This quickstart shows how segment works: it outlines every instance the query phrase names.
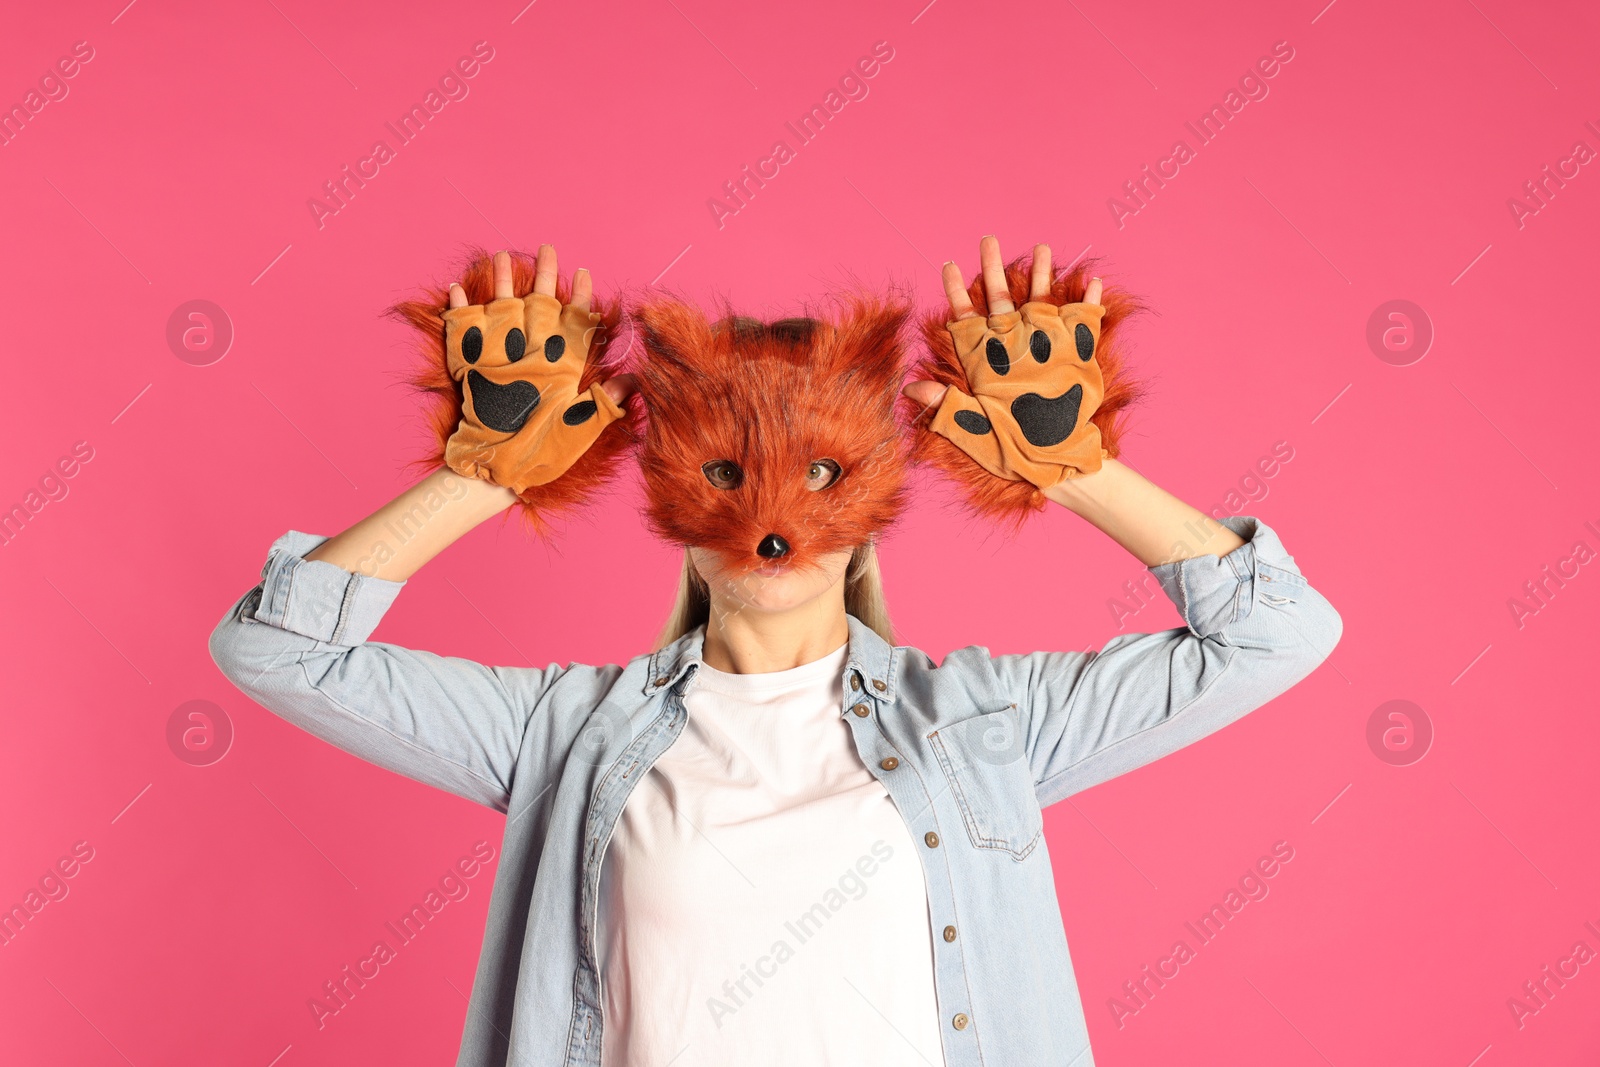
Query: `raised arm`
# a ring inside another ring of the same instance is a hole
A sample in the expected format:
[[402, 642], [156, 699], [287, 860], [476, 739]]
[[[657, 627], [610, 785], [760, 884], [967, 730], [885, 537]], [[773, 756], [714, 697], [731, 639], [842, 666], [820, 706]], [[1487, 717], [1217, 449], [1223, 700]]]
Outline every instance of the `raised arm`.
[[[517, 503], [513, 491], [485, 480], [464, 477], [444, 468], [426, 478], [347, 530], [326, 540], [305, 555], [306, 561], [324, 561], [364, 577], [403, 583], [429, 561], [477, 525]], [[406, 533], [404, 541], [394, 535], [397, 530]]]
[[[477, 524], [516, 503], [519, 495], [507, 486], [534, 477], [552, 481], [580, 456], [609, 420], [593, 417], [587, 431], [561, 413], [586, 402], [549, 386], [549, 376], [561, 372], [575, 384], [585, 358], [584, 337], [576, 332], [566, 352], [550, 359], [543, 335], [532, 338], [543, 350], [527, 369], [543, 386], [544, 413], [538, 394], [518, 412], [488, 399], [505, 385], [484, 386], [480, 407], [500, 432], [477, 417], [468, 382], [462, 424], [450, 441], [451, 468], [434, 472], [368, 517], [331, 539], [291, 530], [272, 543], [259, 583], [237, 600], [212, 633], [208, 647], [219, 668], [245, 694], [288, 721], [361, 758], [502, 811], [508, 804], [514, 770], [525, 745], [555, 746], [578, 725], [532, 718], [544, 694], [564, 675], [584, 671], [598, 693], [610, 667], [498, 667], [367, 640], [412, 573]], [[499, 333], [479, 327], [469, 361], [511, 383], [498, 347], [521, 354], [528, 340], [502, 323]], [[513, 295], [510, 256], [503, 252], [495, 256], [493, 310], [508, 324]], [[553, 303], [556, 284], [554, 251], [546, 245], [540, 249], [534, 293]], [[464, 290], [452, 285], [449, 302], [462, 320], [484, 315], [485, 305], [469, 305]], [[585, 271], [575, 276], [571, 306], [587, 321], [590, 287]], [[625, 397], [632, 382], [614, 379], [603, 384], [612, 407]], [[568, 370], [558, 364], [562, 355], [578, 364]], [[458, 356], [463, 346], [457, 336], [450, 355]], [[589, 402], [591, 416], [602, 406]]]
[[1049, 500], [1068, 508], [1117, 541], [1148, 568], [1177, 607], [1187, 626], [1158, 633], [1123, 634], [1095, 652], [1038, 652], [990, 657], [1003, 691], [1016, 695], [1016, 716], [996, 712], [995, 730], [971, 732], [993, 750], [988, 761], [1026, 758], [1038, 798], [1043, 806], [1164, 755], [1222, 727], [1289, 689], [1326, 658], [1343, 632], [1339, 614], [1308, 583], [1273, 531], [1253, 516], [1214, 519], [1159, 488], [1113, 457], [1119, 410], [1134, 394], [1114, 331], [1132, 305], [1123, 293], [1101, 306], [1102, 282], [1077, 271], [1053, 269], [1048, 245], [1035, 245], [1030, 263], [1005, 266], [993, 236], [980, 241], [980, 282], [967, 289], [954, 262], [942, 268], [950, 313], [924, 326], [934, 356], [924, 367], [933, 379], [909, 382], [904, 392], [933, 414], [918, 442], [924, 454], [965, 485], [974, 508], [990, 517], [1022, 519]]
[[1148, 567], [1205, 555], [1225, 556], [1246, 542], [1228, 526], [1172, 495], [1116, 459], [1106, 459], [1097, 473], [1064, 481], [1043, 491], [1047, 498], [1069, 509], [1105, 533]]
[[[412, 572], [478, 522], [504, 509], [514, 497], [507, 490], [445, 470], [429, 476], [369, 517], [333, 539], [290, 530], [271, 544], [260, 583], [235, 602], [210, 636], [209, 650], [216, 665], [243, 693], [280, 717], [360, 758], [503, 811], [531, 708], [564, 670], [554, 664], [544, 669], [495, 667], [367, 639], [405, 584], [381, 575]], [[388, 530], [414, 531], [405, 543]]]
[[1290, 689], [1327, 658], [1343, 634], [1340, 614], [1308, 582], [1271, 527], [1251, 516], [1214, 520], [1168, 494], [1116, 460], [1107, 460], [1101, 470], [1046, 493], [1106, 532], [1142, 561], [1175, 605], [1186, 626], [1159, 632], [1119, 635], [1095, 652], [1036, 652], [992, 657], [1001, 682], [1024, 701], [1018, 726], [1042, 806], [1174, 752], [1232, 722]]

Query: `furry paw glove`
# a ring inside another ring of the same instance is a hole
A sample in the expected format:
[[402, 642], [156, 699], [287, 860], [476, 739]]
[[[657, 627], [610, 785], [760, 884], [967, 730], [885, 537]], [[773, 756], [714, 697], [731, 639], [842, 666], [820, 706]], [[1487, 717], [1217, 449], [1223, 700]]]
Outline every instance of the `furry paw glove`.
[[544, 294], [532, 293], [446, 310], [443, 314], [448, 372], [461, 389], [461, 422], [446, 444], [444, 462], [460, 475], [485, 479], [520, 493], [560, 478], [580, 458], [606, 427], [626, 414], [597, 381], [580, 395], [579, 386], [601, 317]]
[[936, 467], [959, 488], [970, 513], [1016, 531], [1029, 517], [1048, 508], [1045, 488], [1100, 471], [1104, 460], [1118, 456], [1126, 411], [1145, 391], [1128, 367], [1125, 323], [1144, 306], [1120, 286], [1106, 286], [1097, 305], [1083, 302], [1098, 265], [1092, 260], [1052, 269], [1048, 288], [1036, 296], [1030, 254], [1005, 265], [1005, 286], [1015, 311], [991, 314], [985, 282], [977, 275], [967, 290], [975, 314], [952, 321], [950, 306], [926, 313], [918, 325], [926, 348], [913, 375], [949, 387], [938, 405], [928, 410], [908, 397], [903, 411], [912, 429], [913, 462]]
[[947, 438], [992, 475], [1046, 489], [1066, 479], [1098, 471], [1110, 452], [1103, 447], [1099, 427], [1091, 420], [1105, 395], [1101, 369], [1096, 358], [1104, 309], [1100, 304], [1029, 301], [1007, 314], [972, 315], [947, 324], [971, 394], [951, 385], [927, 428]]

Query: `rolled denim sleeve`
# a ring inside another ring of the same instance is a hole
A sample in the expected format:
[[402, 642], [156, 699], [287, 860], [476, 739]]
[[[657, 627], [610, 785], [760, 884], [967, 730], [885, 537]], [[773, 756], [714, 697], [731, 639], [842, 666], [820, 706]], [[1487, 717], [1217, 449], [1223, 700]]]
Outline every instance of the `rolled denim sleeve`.
[[1153, 633], [1123, 634], [1094, 652], [1038, 652], [991, 657], [1002, 685], [1018, 696], [1020, 721], [1040, 805], [1045, 806], [1171, 753], [1231, 723], [1291, 688], [1327, 658], [1343, 633], [1341, 616], [1307, 581], [1270, 526], [1250, 515], [1220, 519], [1246, 542], [1224, 556], [1202, 555], [1147, 568], [1177, 608], [1186, 626]]
[[235, 603], [210, 634], [209, 651], [218, 668], [245, 694], [284, 719], [362, 759], [501, 811], [507, 810], [513, 774], [532, 709], [565, 668], [552, 664], [544, 669], [495, 667], [367, 639], [406, 583], [357, 575], [329, 562], [303, 557], [327, 538], [291, 530], [272, 544], [258, 584]]

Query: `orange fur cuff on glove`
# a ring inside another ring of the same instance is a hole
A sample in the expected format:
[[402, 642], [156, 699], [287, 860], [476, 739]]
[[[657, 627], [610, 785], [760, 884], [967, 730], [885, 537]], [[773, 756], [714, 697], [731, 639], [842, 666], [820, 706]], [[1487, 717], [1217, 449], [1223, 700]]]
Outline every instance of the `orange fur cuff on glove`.
[[609, 424], [624, 416], [624, 411], [597, 382], [580, 395], [578, 388], [601, 316], [537, 293], [446, 310], [443, 314], [449, 374], [461, 386], [462, 420], [445, 447], [445, 463], [460, 475], [484, 479], [518, 492], [556, 480], [576, 462]]

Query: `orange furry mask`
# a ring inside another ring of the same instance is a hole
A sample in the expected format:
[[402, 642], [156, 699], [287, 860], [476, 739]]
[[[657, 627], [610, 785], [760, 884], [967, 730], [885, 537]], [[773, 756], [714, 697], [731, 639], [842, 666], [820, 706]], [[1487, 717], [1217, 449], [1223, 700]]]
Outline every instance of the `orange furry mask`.
[[857, 294], [818, 318], [793, 318], [767, 322], [731, 315], [713, 324], [699, 308], [673, 298], [653, 299], [633, 312], [645, 354], [636, 378], [650, 415], [639, 457], [648, 497], [647, 522], [662, 540], [722, 552], [727, 574], [741, 574], [774, 560], [806, 567], [820, 555], [856, 547], [895, 521], [906, 503], [906, 448], [895, 405], [904, 374], [902, 335], [911, 307], [895, 300]]
[[[982, 518], [996, 521], [1013, 533], [1032, 515], [1046, 508], [1047, 499], [1043, 492], [1028, 481], [1010, 480], [992, 474], [950, 440], [928, 428], [934, 412], [907, 398], [902, 409], [913, 429], [912, 462], [937, 467], [960, 487], [968, 510]], [[1099, 431], [1100, 444], [1109, 458], [1119, 456], [1124, 410], [1141, 396], [1142, 390], [1127, 369], [1123, 323], [1145, 307], [1127, 292], [1107, 286], [1100, 299], [1104, 311], [1094, 355], [1103, 383], [1103, 395], [1089, 419]], [[954, 315], [948, 304], [923, 316], [919, 325], [926, 350], [913, 371], [915, 378], [932, 380], [970, 394], [974, 391], [954, 345], [950, 327]], [[1049, 293], [1039, 300], [1059, 306], [1082, 302], [1097, 262], [1092, 260], [1053, 269]], [[1012, 303], [1020, 308], [1030, 300], [1032, 252], [1013, 259], [1004, 269]], [[974, 274], [968, 293], [976, 313], [985, 317], [990, 311], [981, 271]]]

